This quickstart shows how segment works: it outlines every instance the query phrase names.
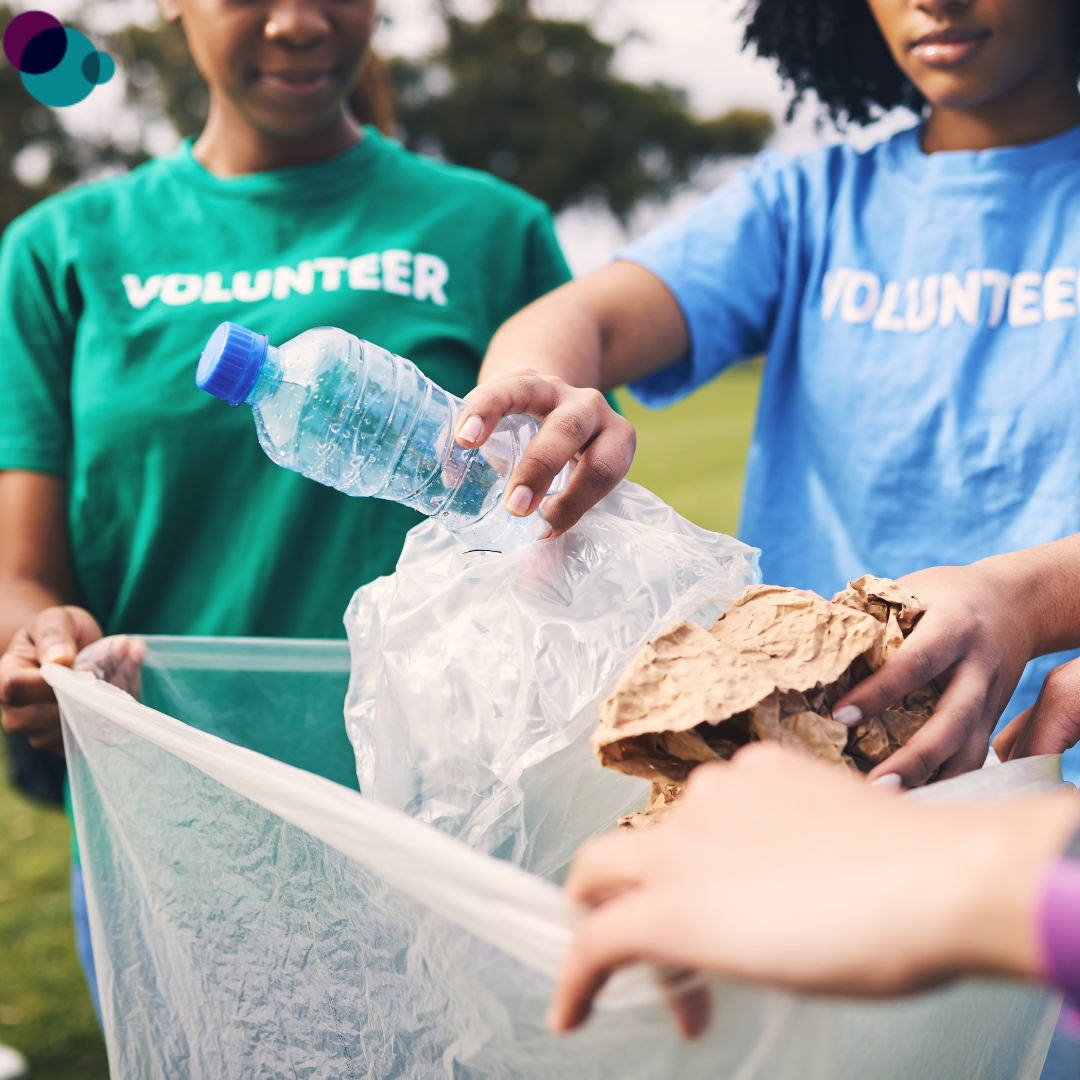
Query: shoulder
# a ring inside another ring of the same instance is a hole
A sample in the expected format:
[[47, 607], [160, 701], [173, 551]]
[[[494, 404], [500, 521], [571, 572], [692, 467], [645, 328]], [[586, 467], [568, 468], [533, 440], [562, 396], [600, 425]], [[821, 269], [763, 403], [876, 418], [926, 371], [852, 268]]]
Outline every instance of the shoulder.
[[3, 240], [6, 247], [21, 244], [38, 246], [59, 243], [76, 231], [110, 221], [122, 212], [123, 208], [139, 201], [167, 175], [167, 167], [163, 159], [153, 159], [124, 174], [78, 184], [43, 200], [11, 222], [4, 231]]
[[794, 186], [814, 188], [829, 185], [841, 177], [872, 174], [882, 170], [895, 168], [897, 162], [908, 152], [910, 143], [917, 138], [917, 129], [908, 129], [861, 149], [848, 142], [840, 142], [823, 146], [792, 156], [773, 151], [766, 151], [759, 155], [748, 172], [748, 178], [759, 183], [780, 186]]
[[442, 204], [466, 204], [490, 215], [507, 215], [524, 219], [546, 218], [551, 213], [543, 202], [511, 184], [485, 172], [452, 164], [408, 150], [398, 141], [379, 135], [379, 149], [384, 158], [384, 166], [392, 172], [394, 181], [406, 184], [411, 190], [422, 189], [430, 193], [438, 193]]

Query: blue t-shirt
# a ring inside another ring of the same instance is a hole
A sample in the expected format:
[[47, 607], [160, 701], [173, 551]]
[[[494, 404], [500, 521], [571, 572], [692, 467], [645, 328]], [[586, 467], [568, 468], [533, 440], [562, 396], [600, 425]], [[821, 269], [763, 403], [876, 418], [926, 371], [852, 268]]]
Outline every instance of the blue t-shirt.
[[[740, 358], [766, 353], [759, 413], [747, 465], [740, 538], [761, 548], [765, 581], [811, 589], [827, 596], [866, 572], [895, 578], [926, 566], [964, 563], [1080, 532], [1080, 322], [1076, 281], [1080, 264], [1080, 128], [1029, 146], [974, 152], [922, 153], [917, 127], [863, 152], [836, 145], [790, 160], [769, 152], [735, 181], [704, 198], [691, 212], [630, 245], [620, 254], [657, 274], [675, 294], [688, 323], [692, 345], [689, 356], [630, 387], [645, 404], [656, 407], [675, 402]], [[1046, 672], [1069, 656], [1060, 654], [1031, 663], [1005, 718], [1032, 704]]]

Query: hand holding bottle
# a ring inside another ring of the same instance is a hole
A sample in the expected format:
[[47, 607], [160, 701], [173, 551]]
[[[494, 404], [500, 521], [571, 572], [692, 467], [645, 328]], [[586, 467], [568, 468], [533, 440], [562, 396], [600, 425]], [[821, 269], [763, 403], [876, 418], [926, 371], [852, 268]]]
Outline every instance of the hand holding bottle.
[[456, 440], [464, 447], [481, 447], [505, 416], [523, 413], [542, 422], [508, 479], [504, 504], [511, 515], [523, 516], [536, 512], [559, 473], [570, 462], [577, 462], [563, 493], [546, 498], [543, 513], [549, 527], [548, 536], [556, 536], [566, 531], [625, 477], [633, 458], [637, 438], [632, 424], [614, 411], [599, 390], [576, 388], [560, 378], [524, 369], [496, 376], [467, 394]]

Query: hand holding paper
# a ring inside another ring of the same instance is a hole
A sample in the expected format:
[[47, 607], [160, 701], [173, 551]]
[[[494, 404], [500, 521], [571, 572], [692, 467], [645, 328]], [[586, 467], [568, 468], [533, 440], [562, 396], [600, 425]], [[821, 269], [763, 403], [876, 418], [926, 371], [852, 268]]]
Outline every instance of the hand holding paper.
[[[846, 694], [834, 707], [833, 716], [848, 724], [879, 713], [909, 691], [933, 678], [944, 691], [931, 720], [903, 747], [872, 771], [871, 780], [890, 774], [899, 775], [907, 787], [918, 784], [939, 768], [942, 779], [979, 766], [986, 757], [989, 736], [1012, 694], [1029, 659], [1080, 644], [1080, 537], [1072, 537], [1050, 544], [984, 560], [965, 567], [936, 567], [905, 576], [899, 582], [918, 595], [927, 610], [899, 650], [880, 670]], [[1080, 713], [1070, 688], [1077, 685], [1080, 673], [1067, 664], [1049, 678], [1037, 705], [1020, 717], [1001, 735], [995, 745], [1002, 760], [1027, 754], [1062, 752], [1080, 738]]]

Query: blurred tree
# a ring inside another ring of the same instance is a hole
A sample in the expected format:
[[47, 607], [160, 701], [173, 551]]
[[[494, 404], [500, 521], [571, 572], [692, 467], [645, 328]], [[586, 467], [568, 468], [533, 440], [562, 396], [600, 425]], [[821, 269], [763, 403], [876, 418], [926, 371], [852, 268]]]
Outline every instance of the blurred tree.
[[[124, 107], [103, 139], [74, 139], [60, 121], [58, 113], [35, 102], [22, 85], [19, 72], [0, 57], [0, 230], [34, 203], [78, 181], [130, 169], [179, 137], [196, 136], [205, 122], [209, 104], [208, 90], [192, 59], [180, 24], [161, 24], [150, 28], [132, 24], [111, 35], [92, 35], [118, 62], [118, 77], [125, 80]], [[391, 135], [395, 132], [386, 65], [372, 54], [360, 74], [351, 102], [360, 121], [374, 124]], [[15, 12], [0, 4], [0, 37]], [[85, 31], [77, 16], [69, 22]]]
[[714, 120], [700, 121], [689, 112], [686, 92], [660, 83], [643, 86], [619, 79], [611, 70], [617, 47], [597, 39], [587, 23], [544, 20], [533, 15], [528, 0], [497, 0], [492, 14], [476, 23], [457, 16], [449, 0], [441, 0], [446, 43], [419, 62], [391, 59], [389, 66], [401, 136], [408, 147], [460, 164], [493, 172], [544, 200], [555, 212], [591, 198], [601, 198], [622, 221], [641, 198], [663, 198], [688, 181], [696, 166], [724, 155], [756, 153], [775, 129], [768, 113], [736, 109]]
[[[145, 160], [149, 155], [143, 145], [144, 128], [161, 115], [160, 98], [155, 86], [141, 86], [133, 76], [127, 79], [126, 123], [118, 123], [106, 137], [98, 140], [76, 139], [63, 127], [58, 112], [36, 102], [22, 85], [20, 72], [0, 57], [0, 231], [16, 217], [38, 201], [82, 179], [124, 171]], [[104, 46], [120, 63], [129, 64], [133, 56], [133, 40], [153, 32], [133, 27], [105, 39]], [[6, 5], [0, 5], [0, 38], [15, 13]]]
[[[23, 88], [19, 71], [0, 58], [0, 229], [43, 197], [68, 185], [76, 179], [80, 171], [77, 148], [58, 120], [55, 112], [37, 103]], [[0, 5], [0, 38], [14, 14], [9, 8]]]
[[[600, 198], [623, 220], [640, 198], [661, 198], [688, 180], [697, 165], [722, 155], [756, 153], [774, 129], [768, 114], [736, 109], [713, 121], [699, 121], [689, 113], [685, 92], [660, 84], [641, 86], [618, 79], [611, 70], [617, 48], [596, 38], [587, 24], [536, 19], [525, 0], [497, 0], [491, 16], [474, 24], [455, 15], [447, 0], [440, 0], [448, 37], [445, 46], [420, 62], [368, 59], [351, 100], [357, 117], [388, 132], [397, 131], [411, 148], [500, 175], [544, 200], [556, 212], [585, 199]], [[192, 60], [179, 24], [132, 26], [106, 36], [91, 34], [116, 60], [125, 100], [110, 128], [96, 139], [75, 139], [61, 123], [58, 113], [35, 102], [22, 86], [19, 73], [0, 57], [0, 229], [37, 201], [80, 180], [130, 169], [181, 137], [199, 133], [209, 105], [208, 91]], [[0, 36], [14, 14], [0, 2]]]

